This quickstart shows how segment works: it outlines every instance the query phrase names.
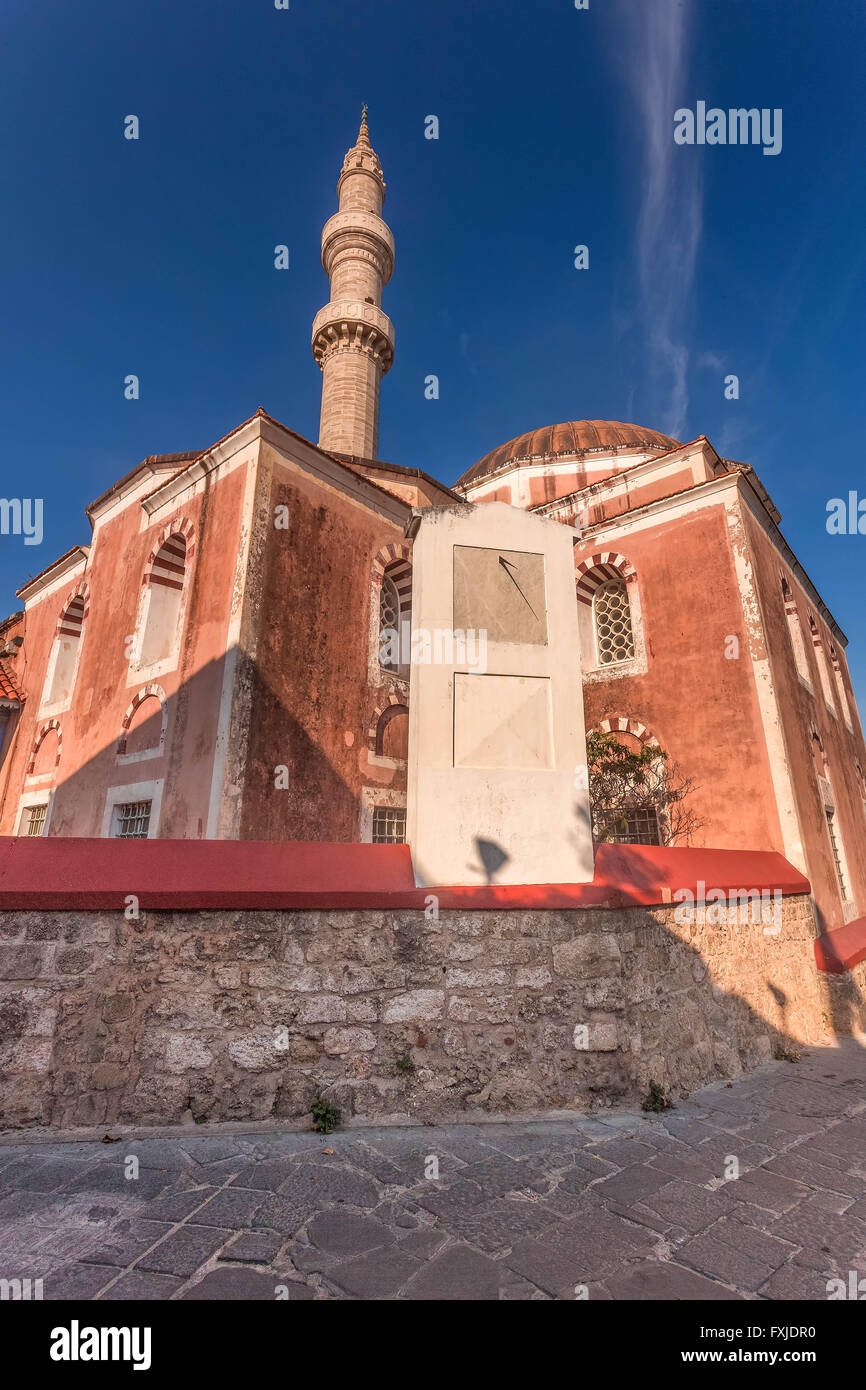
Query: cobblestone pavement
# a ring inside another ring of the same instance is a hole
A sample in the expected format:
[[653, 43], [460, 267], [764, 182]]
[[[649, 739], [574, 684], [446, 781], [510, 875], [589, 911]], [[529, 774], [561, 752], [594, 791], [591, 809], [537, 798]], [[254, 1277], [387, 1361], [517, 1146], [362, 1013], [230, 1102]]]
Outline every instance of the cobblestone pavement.
[[[717, 1083], [661, 1115], [616, 1111], [544, 1121], [442, 1127], [353, 1129], [326, 1137], [277, 1130], [206, 1134], [186, 1129], [118, 1142], [4, 1142], [0, 1147], [0, 1278], [42, 1278], [45, 1299], [531, 1299], [574, 1298], [577, 1285], [597, 1299], [827, 1299], [827, 1279], [866, 1276], [866, 1050], [852, 1043], [841, 1049], [809, 1049], [798, 1063], [776, 1062], [730, 1085]], [[138, 1158], [138, 1178], [125, 1176], [132, 1155]], [[732, 1158], [739, 1162], [739, 1178], [726, 1181]], [[438, 1161], [438, 1180], [427, 1177], [433, 1157]]]

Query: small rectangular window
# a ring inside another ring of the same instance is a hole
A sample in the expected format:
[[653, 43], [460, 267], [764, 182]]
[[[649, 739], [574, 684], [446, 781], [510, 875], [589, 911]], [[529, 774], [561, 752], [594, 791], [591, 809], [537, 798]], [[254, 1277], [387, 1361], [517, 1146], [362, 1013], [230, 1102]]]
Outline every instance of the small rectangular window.
[[26, 834], [28, 837], [37, 836], [42, 836], [44, 833], [47, 815], [47, 802], [42, 804], [30, 806], [27, 813], [28, 817], [26, 827]]
[[376, 806], [373, 812], [373, 823], [372, 842], [380, 844], [392, 844], [405, 843], [406, 829], [406, 809], [402, 807]]
[[119, 804], [115, 807], [113, 837], [118, 838], [147, 838], [149, 827], [152, 802], [149, 800]]
[[613, 814], [600, 821], [596, 828], [596, 839], [607, 843], [661, 845], [661, 840], [657, 810], [652, 806], [630, 810], [625, 810], [620, 814]]

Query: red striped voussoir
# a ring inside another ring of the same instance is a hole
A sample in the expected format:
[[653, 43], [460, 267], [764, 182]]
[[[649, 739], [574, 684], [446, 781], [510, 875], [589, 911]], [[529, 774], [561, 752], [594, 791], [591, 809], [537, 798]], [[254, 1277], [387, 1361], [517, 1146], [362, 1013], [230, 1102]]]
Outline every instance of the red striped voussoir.
[[576, 567], [577, 599], [584, 604], [591, 604], [596, 589], [609, 580], [619, 578], [627, 582], [635, 577], [636, 571], [626, 557], [617, 552], [610, 551], [597, 553], [580, 562]]

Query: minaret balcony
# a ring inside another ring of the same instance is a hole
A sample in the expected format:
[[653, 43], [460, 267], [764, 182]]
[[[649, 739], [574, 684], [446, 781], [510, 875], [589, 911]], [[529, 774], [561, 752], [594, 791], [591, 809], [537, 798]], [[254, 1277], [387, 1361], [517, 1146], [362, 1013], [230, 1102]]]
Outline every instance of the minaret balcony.
[[333, 214], [324, 225], [321, 244], [322, 263], [326, 273], [330, 273], [327, 257], [329, 249], [338, 238], [360, 235], [362, 246], [368, 239], [374, 243], [373, 248], [382, 259], [382, 274], [383, 284], [389, 280], [393, 271], [395, 252], [394, 238], [391, 229], [378, 214], [350, 209]]
[[312, 353], [320, 368], [331, 351], [352, 349], [368, 353], [379, 360], [382, 372], [387, 372], [392, 364], [395, 337], [393, 325], [387, 315], [375, 305], [357, 300], [331, 302], [322, 308], [315, 317], [312, 330]]

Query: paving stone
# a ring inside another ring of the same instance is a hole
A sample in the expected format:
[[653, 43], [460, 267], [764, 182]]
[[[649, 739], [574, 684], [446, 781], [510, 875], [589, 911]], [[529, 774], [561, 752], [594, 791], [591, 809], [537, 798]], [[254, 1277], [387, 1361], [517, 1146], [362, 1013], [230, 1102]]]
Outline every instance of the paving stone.
[[597, 1184], [593, 1189], [594, 1198], [601, 1201], [639, 1202], [649, 1194], [654, 1193], [670, 1182], [669, 1174], [657, 1170], [645, 1164], [629, 1167]]
[[215, 1163], [234, 1159], [245, 1165], [249, 1160], [251, 1145], [243, 1140], [219, 1136], [195, 1136], [180, 1141], [180, 1148], [199, 1164], [209, 1166]]
[[763, 1143], [774, 1149], [786, 1149], [801, 1139], [816, 1133], [820, 1127], [820, 1122], [797, 1116], [773, 1113], [756, 1122], [748, 1132], [748, 1136], [757, 1142]]
[[262, 1207], [267, 1198], [267, 1192], [228, 1187], [220, 1190], [195, 1212], [194, 1223], [202, 1226], [225, 1227], [237, 1227], [255, 1225], [255, 1213]]
[[0, 1186], [6, 1186], [10, 1181], [21, 1190], [36, 1192], [56, 1192], [66, 1184], [80, 1177], [87, 1172], [89, 1165], [79, 1159], [52, 1158], [33, 1165], [23, 1165], [23, 1170], [10, 1169], [7, 1174], [0, 1175]]
[[210, 1186], [195, 1189], [168, 1193], [145, 1204], [141, 1209], [139, 1214], [143, 1219], [162, 1220], [174, 1222], [183, 1220], [216, 1193], [220, 1189]]
[[604, 1143], [592, 1151], [602, 1161], [613, 1164], [616, 1168], [622, 1169], [646, 1162], [653, 1157], [655, 1151], [651, 1145], [627, 1138], [620, 1138]]
[[441, 1188], [431, 1182], [415, 1197], [418, 1205], [436, 1216], [447, 1220], [450, 1215], [465, 1213], [467, 1209], [479, 1207], [489, 1200], [488, 1195], [478, 1185], [467, 1180], [457, 1185]]
[[726, 1182], [722, 1191], [733, 1200], [748, 1203], [779, 1214], [788, 1211], [809, 1195], [809, 1189], [802, 1184], [762, 1168], [745, 1172], [737, 1179]]
[[323, 1252], [313, 1245], [305, 1244], [299, 1241], [292, 1241], [286, 1246], [285, 1253], [295, 1270], [302, 1274], [323, 1272], [340, 1262], [340, 1257]]
[[821, 1268], [820, 1255], [835, 1255], [843, 1260], [860, 1253], [866, 1246], [866, 1231], [861, 1223], [845, 1214], [836, 1216], [810, 1198], [779, 1218], [767, 1228], [771, 1233], [804, 1248], [794, 1257], [795, 1262], [814, 1264], [816, 1260]]
[[51, 1272], [44, 1277], [44, 1287], [43, 1291], [45, 1300], [92, 1300], [99, 1290], [116, 1277], [117, 1269], [108, 1266], [79, 1263], [73, 1263]]
[[419, 1261], [410, 1254], [402, 1252], [399, 1247], [381, 1247], [349, 1262], [339, 1264], [329, 1269], [327, 1278], [341, 1289], [355, 1297], [369, 1299], [382, 1299], [394, 1297], [411, 1276], [421, 1268]]
[[378, 1205], [381, 1197], [378, 1183], [367, 1174], [346, 1165], [316, 1165], [314, 1160], [305, 1159], [292, 1165], [290, 1173], [279, 1189], [280, 1195], [295, 1205], [307, 1204], [321, 1208], [337, 1203], [345, 1203], [356, 1207], [372, 1208]]
[[478, 1184], [486, 1201], [520, 1189], [538, 1172], [537, 1168], [527, 1166], [506, 1155], [495, 1155], [468, 1166], [465, 1171], [459, 1175], [459, 1181]]
[[126, 1166], [122, 1156], [118, 1155], [117, 1161], [88, 1168], [65, 1185], [64, 1193], [122, 1194], [131, 1196], [138, 1200], [157, 1197], [177, 1180], [171, 1171], [141, 1166], [137, 1178], [126, 1177]]
[[790, 1177], [807, 1187], [843, 1194], [847, 1197], [858, 1197], [863, 1190], [863, 1179], [821, 1162], [816, 1150], [807, 1155], [800, 1151], [779, 1154], [774, 1158], [767, 1159], [765, 1166], [766, 1172], [777, 1173], [784, 1177]]
[[[250, 1149], [250, 1157], [257, 1155], [269, 1158], [283, 1158], [318, 1152], [325, 1148], [339, 1149], [343, 1142], [355, 1143], [355, 1139], [344, 1134], [336, 1134], [325, 1136], [309, 1131], [285, 1131], [280, 1133], [246, 1136]], [[368, 1131], [365, 1131], [365, 1143]]]
[[[463, 1151], [458, 1151], [457, 1145], [449, 1144], [449, 1152], [456, 1154], [468, 1163], [481, 1160], [495, 1151], [517, 1159], [532, 1154], [543, 1154], [550, 1151], [556, 1147], [556, 1140], [562, 1141], [563, 1136], [551, 1136], [550, 1134], [537, 1132], [525, 1133], [514, 1132], [512, 1126], [512, 1133], [502, 1132], [482, 1143], [475, 1141], [477, 1152], [471, 1157], [466, 1155], [464, 1146]], [[486, 1149], [486, 1155], [481, 1151]]]
[[445, 1243], [447, 1236], [443, 1232], [430, 1229], [418, 1229], [399, 1239], [398, 1249], [403, 1253], [412, 1255], [421, 1260], [426, 1259]]
[[487, 1254], [497, 1254], [511, 1249], [518, 1241], [543, 1232], [561, 1223], [561, 1214], [550, 1210], [541, 1203], [506, 1197], [480, 1210], [470, 1211], [462, 1221], [450, 1227], [455, 1233]]
[[676, 1254], [677, 1259], [691, 1265], [697, 1270], [748, 1291], [755, 1291], [777, 1267], [771, 1264], [762, 1264], [713, 1237], [711, 1233], [703, 1232], [678, 1248]]
[[[125, 1140], [117, 1147], [123, 1150], [123, 1155], [137, 1155], [141, 1167], [173, 1172], [177, 1175], [194, 1171], [197, 1166], [186, 1151], [183, 1141], [176, 1138], [138, 1139], [130, 1141]], [[104, 1150], [100, 1157], [104, 1158]]]
[[0, 1199], [0, 1221], [8, 1221], [14, 1218], [32, 1219], [45, 1212], [56, 1208], [57, 1204], [53, 1196], [47, 1193], [36, 1193], [18, 1190]]
[[644, 1195], [642, 1204], [692, 1233], [697, 1233], [729, 1213], [730, 1207], [729, 1199], [707, 1190], [678, 1180], [674, 1180], [654, 1193]]
[[829, 1117], [838, 1112], [839, 1100], [834, 1088], [830, 1088], [805, 1080], [801, 1082], [783, 1083], [770, 1092], [769, 1103], [772, 1108], [803, 1117]]
[[597, 1194], [597, 1189], [593, 1188], [588, 1195], [588, 1204], [598, 1206], [629, 1222], [644, 1226], [650, 1230], [666, 1237], [668, 1241], [682, 1239], [688, 1234], [674, 1224], [666, 1217], [661, 1216], [639, 1202], [632, 1203], [615, 1201], [603, 1201]]
[[271, 1230], [281, 1235], [285, 1239], [293, 1238], [316, 1212], [317, 1206], [297, 1207], [278, 1195], [272, 1195], [266, 1197], [255, 1213], [254, 1225], [258, 1228]]
[[[79, 1260], [104, 1240], [104, 1231], [98, 1227], [88, 1228], [77, 1225], [70, 1228], [52, 1229], [46, 1237], [36, 1235], [47, 1228], [34, 1226], [28, 1228], [32, 1235], [32, 1249], [36, 1258], [47, 1261], [53, 1268], [72, 1259]], [[9, 1251], [11, 1243], [0, 1236], [0, 1248], [4, 1253]]]
[[189, 1288], [181, 1296], [182, 1301], [276, 1301], [278, 1286], [286, 1290], [290, 1301], [300, 1299], [310, 1300], [315, 1296], [312, 1290], [303, 1285], [279, 1279], [275, 1275], [239, 1266], [218, 1269], [205, 1275], [202, 1280]]
[[217, 1256], [221, 1262], [237, 1262], [255, 1264], [269, 1264], [277, 1255], [283, 1243], [282, 1237], [272, 1231], [246, 1231], [241, 1233]]
[[265, 1160], [244, 1166], [233, 1180], [231, 1186], [260, 1191], [276, 1192], [289, 1176], [292, 1170], [291, 1159], [283, 1160]]
[[171, 1224], [148, 1221], [121, 1223], [126, 1229], [116, 1229], [111, 1233], [111, 1237], [95, 1247], [91, 1252], [80, 1257], [82, 1262], [123, 1267], [130, 1265], [152, 1245], [172, 1230]]
[[679, 1264], [664, 1261], [645, 1262], [604, 1280], [604, 1284], [611, 1297], [617, 1300], [690, 1301], [728, 1301], [741, 1299], [742, 1295]]
[[349, 1212], [329, 1211], [318, 1215], [309, 1223], [307, 1235], [310, 1241], [319, 1249], [327, 1253], [343, 1257], [358, 1255], [375, 1248], [394, 1243], [395, 1236], [385, 1225], [371, 1217], [356, 1216]]
[[403, 1298], [417, 1300], [453, 1301], [457, 1300], [490, 1301], [499, 1299], [500, 1270], [495, 1262], [466, 1245], [454, 1245], [431, 1259], [410, 1279], [402, 1293]]
[[509, 1267], [553, 1295], [615, 1271], [619, 1265], [638, 1256], [651, 1254], [657, 1242], [648, 1231], [636, 1228], [602, 1210], [588, 1212], [532, 1241], [520, 1242], [504, 1260]]
[[665, 1151], [656, 1154], [647, 1166], [668, 1174], [668, 1180], [673, 1177], [702, 1186], [712, 1179], [720, 1176], [718, 1162], [708, 1155], [700, 1157], [696, 1151], [687, 1149], [688, 1158]]
[[101, 1295], [99, 1301], [168, 1301], [176, 1291], [183, 1286], [184, 1279], [133, 1269], [124, 1274]]
[[819, 1274], [814, 1270], [792, 1262], [783, 1266], [774, 1272], [765, 1283], [760, 1286], [758, 1291], [762, 1297], [774, 1300], [804, 1300], [827, 1301], [827, 1277]]
[[176, 1229], [159, 1245], [139, 1261], [138, 1267], [148, 1271], [190, 1277], [221, 1246], [231, 1238], [233, 1231], [188, 1224]]

